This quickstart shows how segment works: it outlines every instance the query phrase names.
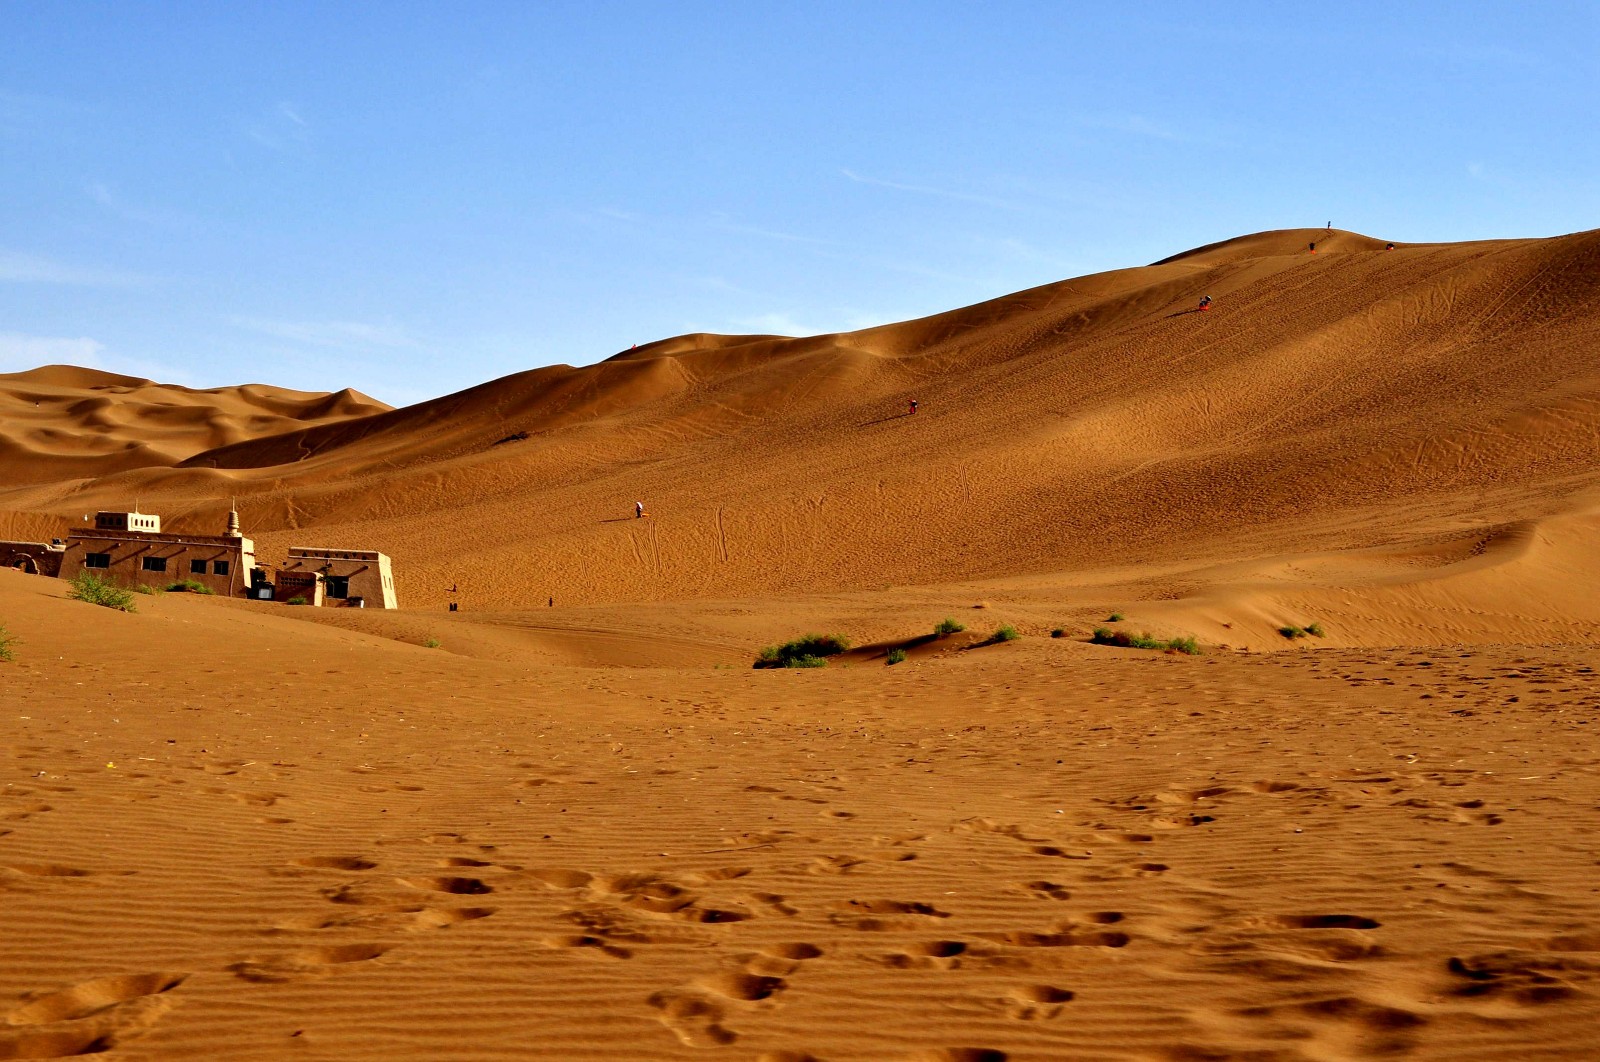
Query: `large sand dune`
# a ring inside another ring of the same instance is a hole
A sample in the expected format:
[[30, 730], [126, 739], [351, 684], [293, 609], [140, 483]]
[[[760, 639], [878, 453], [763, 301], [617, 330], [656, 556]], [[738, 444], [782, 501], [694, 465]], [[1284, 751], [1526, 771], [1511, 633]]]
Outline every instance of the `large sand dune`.
[[[170, 594], [121, 614], [68, 599], [64, 582], [0, 570], [0, 621], [16, 642], [0, 669], [0, 1058], [345, 1060], [719, 1058], [772, 1062], [1316, 1062], [1377, 1058], [1505, 1061], [1594, 1058], [1600, 990], [1600, 909], [1594, 888], [1600, 816], [1600, 405], [1600, 235], [1395, 248], [1355, 233], [1289, 229], [1228, 240], [1142, 267], [1061, 282], [917, 321], [806, 339], [690, 335], [650, 344], [586, 368], [540, 368], [407, 408], [256, 386], [195, 391], [58, 366], [0, 378], [0, 534], [47, 537], [94, 510], [139, 503], [177, 528], [215, 529], [233, 497], [268, 562], [292, 544], [380, 548], [394, 558], [402, 610], [307, 609]], [[751, 670], [756, 648], [808, 630], [846, 632], [860, 647], [821, 670]], [[1200, 639], [1198, 657], [1088, 644], [1096, 625]], [[1285, 639], [1278, 628], [1315, 624], [1323, 636]], [[970, 629], [932, 639], [943, 616]], [[1024, 637], [983, 644], [1004, 623]]]

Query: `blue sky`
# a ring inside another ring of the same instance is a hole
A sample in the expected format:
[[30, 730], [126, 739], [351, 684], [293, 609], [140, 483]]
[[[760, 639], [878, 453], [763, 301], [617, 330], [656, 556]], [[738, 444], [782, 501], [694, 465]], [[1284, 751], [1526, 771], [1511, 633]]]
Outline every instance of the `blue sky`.
[[1390, 240], [1450, 240], [1554, 235], [1600, 225], [1600, 4], [1473, 4], [1141, 4], [880, 2], [154, 3], [0, 2], [0, 372], [61, 360], [201, 387], [257, 381], [315, 391], [350, 386], [400, 405], [540, 365], [592, 363], [631, 345], [690, 331], [818, 333], [917, 317], [1084, 273], [1145, 263], [1202, 243], [1258, 230], [1332, 223]]

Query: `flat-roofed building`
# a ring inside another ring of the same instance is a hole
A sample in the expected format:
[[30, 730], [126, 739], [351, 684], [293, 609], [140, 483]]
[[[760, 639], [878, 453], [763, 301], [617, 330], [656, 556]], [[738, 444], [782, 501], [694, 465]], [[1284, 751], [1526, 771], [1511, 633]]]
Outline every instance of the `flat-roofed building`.
[[[306, 602], [331, 606], [371, 607], [389, 609], [397, 608], [390, 558], [379, 551], [290, 547], [285, 564], [275, 575], [278, 600], [287, 600], [286, 590], [292, 585], [294, 593], [306, 598]], [[320, 590], [315, 596], [307, 591], [304, 580], [307, 573], [314, 576]]]
[[0, 567], [7, 567], [33, 574], [59, 576], [65, 548], [59, 539], [50, 544], [35, 542], [8, 540], [0, 540]]
[[181, 582], [199, 583], [219, 595], [246, 597], [256, 565], [253, 541], [239, 534], [237, 513], [229, 513], [228, 533], [217, 535], [162, 533], [158, 516], [133, 512], [101, 512], [96, 515], [94, 530], [73, 531], [66, 540], [58, 575], [69, 580], [86, 571], [126, 586], [148, 585], [162, 587]]

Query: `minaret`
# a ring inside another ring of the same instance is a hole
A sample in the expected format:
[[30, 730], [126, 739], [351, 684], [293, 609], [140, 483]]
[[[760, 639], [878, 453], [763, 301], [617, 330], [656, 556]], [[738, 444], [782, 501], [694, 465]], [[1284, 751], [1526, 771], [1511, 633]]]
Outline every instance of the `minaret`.
[[242, 537], [240, 527], [240, 522], [239, 515], [236, 509], [230, 509], [227, 521], [227, 528], [225, 533], [227, 537], [236, 538]]

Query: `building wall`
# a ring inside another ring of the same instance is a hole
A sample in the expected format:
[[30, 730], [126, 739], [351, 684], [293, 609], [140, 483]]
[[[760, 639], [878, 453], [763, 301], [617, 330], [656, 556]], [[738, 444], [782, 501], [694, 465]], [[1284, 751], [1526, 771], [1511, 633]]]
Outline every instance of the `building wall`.
[[[332, 607], [347, 606], [353, 599], [360, 598], [365, 607], [391, 609], [398, 608], [389, 557], [379, 552], [363, 550], [336, 550], [291, 546], [280, 576], [287, 572], [311, 572], [320, 574], [323, 588], [323, 604]], [[282, 600], [284, 595], [280, 592], [277, 596]]]
[[[254, 561], [253, 543], [249, 539], [220, 536], [94, 532], [74, 533], [67, 542], [58, 574], [70, 580], [86, 570], [125, 586], [149, 585], [163, 588], [174, 582], [193, 581], [206, 586], [220, 596], [246, 597]], [[108, 554], [108, 564], [102, 568], [88, 565], [90, 554]], [[165, 570], [150, 570], [145, 567], [146, 557], [165, 560]], [[204, 573], [191, 570], [197, 562], [204, 566]], [[217, 571], [219, 561], [227, 566], [224, 572]]]
[[322, 580], [316, 571], [312, 570], [289, 571], [280, 570], [274, 574], [274, 597], [280, 603], [286, 603], [297, 597], [303, 599], [303, 605], [320, 606], [324, 604], [324, 589]]
[[24, 570], [47, 576], [59, 576], [64, 553], [62, 549], [44, 543], [0, 540], [0, 566]]

